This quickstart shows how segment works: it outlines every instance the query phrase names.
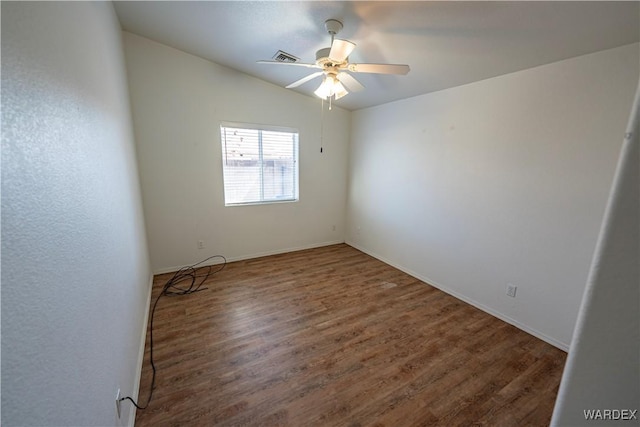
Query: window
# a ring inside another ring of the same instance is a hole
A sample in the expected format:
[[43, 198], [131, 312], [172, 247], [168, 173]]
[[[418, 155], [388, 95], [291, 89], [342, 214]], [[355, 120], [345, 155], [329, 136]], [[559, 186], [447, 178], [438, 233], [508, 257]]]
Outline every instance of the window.
[[294, 129], [242, 124], [234, 125], [223, 125], [221, 127], [221, 137], [225, 206], [248, 204], [281, 202], [281, 201], [298, 201], [298, 132]]

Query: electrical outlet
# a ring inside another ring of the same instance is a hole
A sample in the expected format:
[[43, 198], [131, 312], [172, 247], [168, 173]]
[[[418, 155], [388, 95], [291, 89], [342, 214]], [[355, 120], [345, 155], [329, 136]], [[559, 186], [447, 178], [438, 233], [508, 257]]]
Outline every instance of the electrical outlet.
[[121, 416], [121, 407], [120, 409], [121, 401], [121, 392], [120, 388], [118, 388], [115, 402], [116, 406], [116, 410], [118, 418], [119, 420]]
[[506, 294], [507, 296], [515, 298], [516, 296], [517, 286], [516, 286], [512, 284], [507, 284], [506, 289]]
[[198, 243], [198, 249], [204, 249], [204, 242], [203, 240], [199, 240]]

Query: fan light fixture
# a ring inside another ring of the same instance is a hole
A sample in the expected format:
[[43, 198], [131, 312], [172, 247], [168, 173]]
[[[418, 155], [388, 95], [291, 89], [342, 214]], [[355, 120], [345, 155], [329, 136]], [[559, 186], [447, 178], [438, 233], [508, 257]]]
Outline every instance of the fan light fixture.
[[349, 93], [346, 89], [334, 74], [327, 74], [324, 78], [322, 83], [314, 93], [320, 98], [326, 100], [332, 97], [336, 100], [341, 98]]

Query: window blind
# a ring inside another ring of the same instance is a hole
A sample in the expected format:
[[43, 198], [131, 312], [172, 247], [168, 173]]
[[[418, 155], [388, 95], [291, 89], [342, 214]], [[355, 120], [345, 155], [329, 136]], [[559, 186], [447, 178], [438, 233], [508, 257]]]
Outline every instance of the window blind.
[[253, 125], [223, 126], [221, 128], [221, 137], [225, 206], [298, 200], [298, 131], [291, 129], [287, 130], [282, 128], [265, 128]]

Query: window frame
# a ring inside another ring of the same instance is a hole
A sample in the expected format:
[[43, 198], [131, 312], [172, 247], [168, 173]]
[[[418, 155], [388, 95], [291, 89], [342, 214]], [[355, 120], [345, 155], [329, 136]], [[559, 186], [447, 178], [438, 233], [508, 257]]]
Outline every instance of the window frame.
[[[218, 135], [220, 139], [223, 193], [224, 206], [229, 207], [259, 205], [290, 203], [294, 203], [299, 201], [299, 153], [300, 133], [297, 128], [283, 126], [236, 122], [224, 121], [220, 122]], [[230, 128], [259, 131], [259, 148], [260, 182], [260, 200], [244, 202], [227, 202], [227, 188], [225, 178], [225, 160], [227, 155], [226, 138], [223, 137], [224, 128]], [[295, 141], [293, 144], [293, 187], [293, 197], [285, 199], [264, 199], [265, 188], [264, 173], [265, 161], [263, 156], [262, 131], [273, 132], [279, 132], [295, 134]]]

